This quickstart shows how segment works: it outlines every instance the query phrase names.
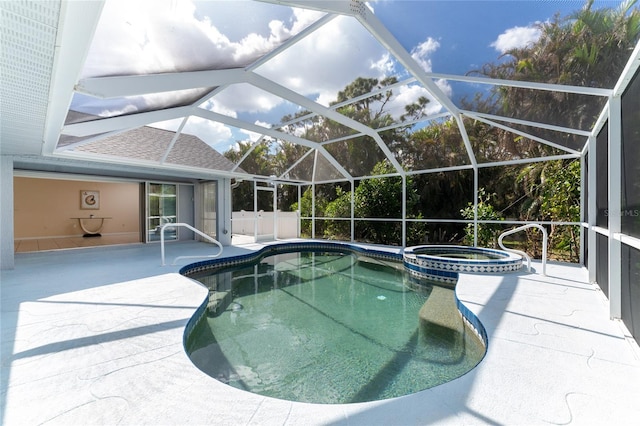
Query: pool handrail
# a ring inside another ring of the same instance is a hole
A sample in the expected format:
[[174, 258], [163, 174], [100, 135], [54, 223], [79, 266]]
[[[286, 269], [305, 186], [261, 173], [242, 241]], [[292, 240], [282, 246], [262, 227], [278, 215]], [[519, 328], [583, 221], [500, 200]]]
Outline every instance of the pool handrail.
[[165, 229], [169, 227], [184, 227], [196, 233], [204, 238], [209, 241], [215, 244], [219, 249], [219, 253], [212, 255], [186, 256], [180, 256], [176, 257], [172, 263], [173, 266], [178, 259], [199, 258], [214, 258], [219, 256], [223, 253], [223, 248], [222, 244], [215, 239], [192, 226], [186, 223], [167, 223], [162, 226], [160, 231], [161, 241], [161, 254], [162, 266], [165, 266], [165, 250], [164, 241], [165, 243], [164, 233]]
[[521, 255], [527, 260], [527, 266], [529, 273], [531, 270], [531, 260], [530, 256], [523, 251], [512, 249], [505, 247], [502, 241], [504, 237], [526, 229], [532, 228], [536, 228], [542, 231], [543, 235], [542, 258], [542, 275], [546, 276], [547, 245], [547, 237], [548, 239], [547, 231], [542, 225], [538, 224], [526, 224], [516, 228], [506, 231], [501, 234], [498, 239], [498, 243], [501, 248], [506, 251]]

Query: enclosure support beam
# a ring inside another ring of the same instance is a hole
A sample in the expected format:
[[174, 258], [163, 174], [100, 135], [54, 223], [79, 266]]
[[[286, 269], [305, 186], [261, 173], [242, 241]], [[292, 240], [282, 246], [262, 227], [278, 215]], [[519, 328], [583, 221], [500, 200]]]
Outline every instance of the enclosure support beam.
[[254, 242], [258, 242], [258, 193], [257, 182], [253, 180], [253, 189], [254, 195], [253, 193], [254, 209]]
[[104, 1], [65, 1], [61, 3], [60, 18], [54, 55], [53, 73], [50, 88], [45, 127], [43, 136], [42, 155], [48, 155], [53, 153], [59, 140], [60, 130], [64, 125], [68, 110], [73, 98], [73, 88], [80, 74], [91, 44], [92, 39], [103, 9]]
[[402, 237], [401, 246], [406, 248], [407, 238], [407, 197], [407, 180], [405, 175], [402, 175], [402, 187], [403, 191], [402, 196], [402, 229], [401, 233]]
[[609, 248], [609, 292], [610, 314], [611, 318], [622, 318], [621, 308], [622, 304], [621, 297], [621, 242], [617, 237], [621, 231], [621, 215], [622, 209], [620, 188], [621, 184], [622, 156], [621, 143], [622, 139], [621, 96], [612, 96], [609, 101], [609, 165], [608, 188], [609, 195], [608, 208]]
[[14, 172], [13, 156], [1, 155], [0, 158], [0, 252], [0, 270], [7, 270], [14, 269], [15, 265], [14, 254]]
[[216, 235], [216, 239], [224, 246], [232, 245], [232, 196], [231, 179], [228, 178], [218, 179], [217, 190], [217, 199], [216, 210], [218, 218]]
[[474, 230], [473, 234], [474, 236], [474, 240], [473, 244], [476, 248], [478, 244], [478, 191], [479, 193], [478, 184], [478, 168], [474, 166], [473, 170], [474, 174], [474, 187], [473, 191], [474, 191], [473, 199], [474, 205], [473, 209], [474, 213], [474, 223], [473, 221]]
[[278, 213], [277, 196], [278, 186], [274, 181], [273, 186], [273, 194], [272, 198], [273, 208], [273, 239], [276, 240], [278, 239]]
[[302, 226], [301, 222], [302, 214], [301, 204], [302, 194], [302, 190], [301, 185], [297, 185], [297, 196], [298, 216], [298, 227], [297, 238], [301, 238], [301, 232]]
[[311, 238], [314, 239], [316, 238], [315, 231], [315, 227], [316, 223], [315, 218], [315, 202], [316, 198], [315, 189], [315, 184], [314, 182], [311, 186], [312, 201], [311, 216]]
[[351, 242], [355, 242], [355, 218], [354, 220], [355, 212], [355, 184], [354, 179], [350, 181], [351, 192], [351, 196], [350, 198], [351, 202], [350, 217], [351, 217], [350, 224], [350, 228]]

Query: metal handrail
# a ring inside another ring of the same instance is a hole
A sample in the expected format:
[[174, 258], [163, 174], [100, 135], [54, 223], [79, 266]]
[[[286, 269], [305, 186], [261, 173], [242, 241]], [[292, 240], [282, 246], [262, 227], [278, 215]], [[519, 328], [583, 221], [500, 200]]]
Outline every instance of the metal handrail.
[[194, 232], [213, 243], [219, 248], [219, 252], [214, 255], [186, 256], [179, 256], [174, 259], [172, 265], [174, 265], [178, 259], [195, 258], [214, 258], [219, 256], [222, 254], [223, 248], [222, 244], [213, 238], [190, 225], [185, 223], [166, 223], [161, 228], [161, 250], [162, 266], [165, 266], [165, 252], [164, 241], [165, 243], [164, 233], [165, 229], [169, 227], [184, 227], [189, 229]]
[[527, 259], [527, 266], [529, 273], [531, 270], [531, 257], [524, 252], [519, 250], [512, 249], [506, 248], [502, 242], [504, 237], [529, 228], [537, 228], [543, 232], [542, 262], [542, 275], [546, 276], [547, 245], [547, 231], [542, 225], [536, 224], [528, 224], [506, 231], [501, 234], [498, 239], [498, 243], [501, 248], [506, 251], [521, 255], [522, 256]]

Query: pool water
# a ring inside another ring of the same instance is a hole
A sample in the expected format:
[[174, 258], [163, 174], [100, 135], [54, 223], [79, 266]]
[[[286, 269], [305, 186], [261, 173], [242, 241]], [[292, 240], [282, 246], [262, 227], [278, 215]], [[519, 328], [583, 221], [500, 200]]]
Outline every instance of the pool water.
[[402, 265], [364, 258], [352, 254], [299, 252], [265, 257], [252, 266], [233, 269], [199, 279], [211, 289], [208, 316], [197, 325], [187, 340], [187, 351], [196, 366], [211, 376], [229, 385], [258, 394], [288, 400], [318, 403], [352, 403], [397, 397], [433, 387], [463, 375], [475, 366], [484, 355], [485, 347], [477, 336], [464, 323], [456, 307], [453, 291], [427, 282], [418, 284], [402, 269]]

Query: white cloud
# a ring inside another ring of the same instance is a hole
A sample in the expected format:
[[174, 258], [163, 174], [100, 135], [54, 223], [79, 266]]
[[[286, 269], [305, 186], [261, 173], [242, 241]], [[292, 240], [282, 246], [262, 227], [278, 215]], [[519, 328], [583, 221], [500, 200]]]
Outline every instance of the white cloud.
[[325, 13], [306, 9], [293, 8], [292, 29], [292, 33], [297, 33], [304, 29], [320, 18]]
[[494, 48], [501, 53], [504, 53], [512, 49], [523, 48], [537, 41], [541, 34], [540, 28], [536, 26], [520, 27], [516, 26], [507, 30], [498, 36], [498, 37], [490, 46]]
[[382, 70], [391, 71], [387, 53], [355, 19], [348, 17], [337, 17], [327, 24], [256, 70], [256, 72], [316, 101], [325, 106], [336, 99], [337, 93], [358, 77], [380, 78]]
[[443, 79], [440, 79], [435, 81], [436, 84], [445, 95], [449, 98], [451, 98], [453, 93], [452, 87], [450, 85], [448, 81]]
[[424, 71], [428, 72], [432, 72], [432, 66], [430, 56], [440, 47], [440, 43], [436, 40], [430, 37], [428, 37], [425, 41], [421, 43], [417, 46], [412, 49], [411, 54], [412, 58], [421, 66]]
[[[262, 134], [243, 129], [240, 129], [240, 133], [247, 135], [247, 138], [252, 142], [256, 142], [259, 138], [263, 136]], [[267, 128], [271, 127], [270, 126], [269, 124], [264, 122], [258, 121], [257, 121], [253, 124]]]
[[[222, 124], [191, 115], [188, 120], [182, 131], [184, 133], [196, 136], [206, 143], [222, 152], [232, 141], [232, 133], [230, 129]], [[154, 123], [149, 126], [172, 131], [177, 131], [183, 119], [175, 119], [166, 121]]]
[[183, 119], [179, 118], [180, 119], [176, 119], [159, 122], [154, 123], [149, 125], [149, 127], [153, 127], [155, 128], [173, 131], [176, 131], [179, 127]]
[[[428, 91], [419, 85], [412, 85], [410, 86], [402, 86], [395, 90], [396, 94], [387, 105], [387, 108], [390, 114], [396, 119], [405, 113], [404, 106], [417, 102], [420, 97], [425, 97], [431, 101], [425, 107], [424, 112], [426, 115], [430, 115], [438, 113], [442, 110], [442, 107]], [[436, 82], [447, 96], [451, 96], [451, 89], [446, 82]]]
[[[274, 19], [267, 23], [264, 28], [252, 28], [256, 20], [233, 22], [235, 33], [239, 31], [244, 35], [237, 41], [232, 41], [213, 24], [210, 17], [200, 16], [193, 1], [155, 0], [138, 0], [134, 1], [106, 1], [82, 77], [154, 73], [238, 67], [246, 65], [282, 43], [318, 17], [318, 12], [295, 10], [291, 12], [292, 18], [288, 23]], [[228, 17], [238, 6], [233, 2], [215, 2], [215, 12]], [[261, 7], [247, 2], [242, 5], [244, 16], [251, 16], [251, 7]]]
[[237, 112], [228, 108], [219, 102], [216, 102], [216, 98], [211, 98], [213, 99], [209, 99], [199, 106], [202, 108], [214, 112], [229, 116], [233, 118], [237, 118]]
[[388, 76], [393, 74], [395, 69], [395, 63], [390, 54], [385, 52], [379, 59], [372, 61], [370, 68], [378, 73], [380, 77]]
[[113, 110], [106, 108], [102, 109], [98, 114], [99, 116], [104, 117], [109, 117], [130, 114], [135, 113], [139, 110], [135, 105], [131, 104], [127, 104], [122, 109], [118, 110]]
[[212, 99], [220, 108], [227, 109], [231, 111], [257, 113], [264, 113], [269, 111], [284, 102], [283, 99], [270, 93], [264, 91], [249, 84], [244, 83], [240, 84], [235, 84], [228, 87]]

